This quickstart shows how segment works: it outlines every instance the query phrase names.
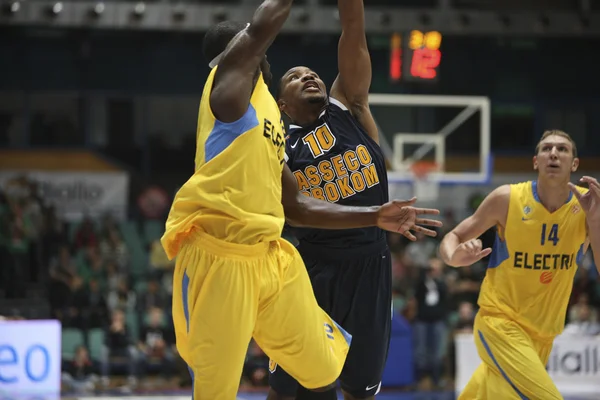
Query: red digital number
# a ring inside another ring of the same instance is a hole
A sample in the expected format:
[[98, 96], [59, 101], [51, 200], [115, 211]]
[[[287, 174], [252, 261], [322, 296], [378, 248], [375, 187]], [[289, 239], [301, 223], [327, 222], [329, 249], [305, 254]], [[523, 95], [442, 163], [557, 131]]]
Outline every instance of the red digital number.
[[396, 49], [391, 51], [390, 66], [390, 75], [392, 80], [396, 81], [400, 80], [401, 76], [402, 65], [401, 54], [401, 49]]
[[414, 49], [410, 71], [412, 76], [424, 79], [434, 79], [437, 75], [436, 69], [439, 65], [441, 60], [441, 54], [440, 50], [433, 50], [425, 48], [415, 50]]

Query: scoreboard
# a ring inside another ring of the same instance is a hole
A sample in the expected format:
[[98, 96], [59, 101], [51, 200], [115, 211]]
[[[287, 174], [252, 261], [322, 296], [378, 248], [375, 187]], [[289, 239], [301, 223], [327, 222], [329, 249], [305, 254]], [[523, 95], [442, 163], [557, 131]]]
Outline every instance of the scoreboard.
[[440, 50], [442, 39], [442, 34], [436, 31], [423, 32], [418, 30], [414, 30], [404, 34], [395, 33], [391, 36], [390, 45], [390, 76], [391, 80], [396, 82], [403, 81], [415, 82], [416, 81], [426, 81], [435, 82], [438, 77], [442, 54]]

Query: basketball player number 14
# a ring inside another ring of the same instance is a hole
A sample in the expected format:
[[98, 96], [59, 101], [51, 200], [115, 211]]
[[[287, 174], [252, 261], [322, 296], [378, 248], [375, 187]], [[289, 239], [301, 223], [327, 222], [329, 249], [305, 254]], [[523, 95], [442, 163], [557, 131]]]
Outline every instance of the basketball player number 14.
[[542, 226], [541, 237], [541, 245], [545, 245], [546, 241], [547, 240], [553, 242], [553, 245], [556, 246], [559, 240], [558, 233], [558, 224], [554, 224], [553, 223], [548, 233], [547, 224], [543, 224]]

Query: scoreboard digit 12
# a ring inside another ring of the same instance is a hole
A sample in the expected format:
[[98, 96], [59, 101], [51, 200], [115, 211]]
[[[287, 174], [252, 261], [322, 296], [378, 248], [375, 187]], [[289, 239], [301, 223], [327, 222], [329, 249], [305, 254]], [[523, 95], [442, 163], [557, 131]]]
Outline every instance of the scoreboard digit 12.
[[412, 81], [433, 82], [437, 80], [441, 61], [441, 53], [440, 48], [442, 40], [442, 34], [436, 31], [424, 32], [418, 30], [414, 30], [407, 34], [402, 34], [394, 33], [391, 38], [390, 45], [390, 77], [392, 81], [398, 82], [402, 80], [407, 81]]

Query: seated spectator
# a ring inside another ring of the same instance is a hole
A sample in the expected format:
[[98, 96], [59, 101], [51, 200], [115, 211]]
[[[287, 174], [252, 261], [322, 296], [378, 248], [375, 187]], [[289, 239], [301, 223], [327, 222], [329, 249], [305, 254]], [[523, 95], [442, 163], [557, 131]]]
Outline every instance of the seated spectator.
[[73, 280], [77, 277], [76, 268], [71, 258], [70, 252], [68, 247], [64, 246], [60, 249], [59, 256], [52, 260], [49, 270], [50, 279], [49, 296], [50, 305], [54, 316], [58, 319], [62, 321], [66, 315], [66, 310], [71, 304], [71, 298], [72, 292], [71, 287]]
[[108, 322], [108, 308], [103, 294], [100, 285], [97, 280], [93, 279], [88, 282], [89, 291], [88, 306], [86, 313], [88, 320], [88, 326], [90, 329], [104, 327]]
[[89, 294], [83, 280], [78, 275], [71, 280], [71, 290], [72, 294], [70, 298], [70, 303], [68, 315], [65, 321], [65, 325], [68, 326], [75, 327], [82, 330], [87, 330], [88, 324], [87, 311], [89, 307]]
[[473, 328], [475, 315], [475, 311], [472, 303], [468, 302], [463, 302], [459, 304], [458, 315], [458, 319], [454, 328], [454, 334], [465, 333], [473, 333]]
[[485, 274], [484, 270], [479, 263], [475, 265], [456, 269], [452, 269], [449, 274], [448, 284], [451, 295], [451, 302], [453, 307], [457, 307], [460, 303], [465, 301], [469, 302], [475, 306], [477, 302], [482, 281]]
[[129, 260], [129, 252], [127, 247], [122, 239], [118, 229], [111, 229], [108, 233], [108, 237], [100, 242], [100, 252], [103, 259], [107, 262], [114, 262], [120, 271], [126, 271]]
[[166, 300], [164, 295], [161, 290], [158, 280], [153, 279], [148, 282], [146, 291], [141, 294], [138, 302], [137, 300], [138, 309], [143, 311], [149, 310], [153, 308], [158, 308], [163, 309], [167, 308]]
[[135, 348], [131, 343], [130, 335], [126, 325], [124, 312], [118, 308], [112, 312], [110, 325], [106, 330], [104, 351], [102, 356], [101, 367], [103, 386], [108, 387], [110, 381], [109, 378], [113, 365], [117, 363], [125, 365], [128, 373], [128, 384], [122, 389], [131, 390], [137, 385], [137, 374], [138, 354]]
[[429, 260], [436, 255], [438, 244], [436, 240], [426, 236], [420, 232], [416, 232], [415, 235], [418, 240], [407, 245], [404, 254], [404, 263], [411, 267], [426, 268], [429, 266]]
[[73, 246], [74, 251], [90, 247], [95, 247], [98, 243], [97, 234], [96, 234], [94, 225], [92, 221], [89, 217], [85, 217], [77, 230], [75, 234]]
[[78, 270], [81, 276], [86, 283], [91, 279], [95, 279], [103, 282], [105, 276], [104, 263], [97, 247], [93, 246], [85, 248], [85, 257], [81, 259], [78, 266]]
[[117, 283], [117, 290], [113, 290], [109, 292], [107, 299], [107, 304], [110, 310], [120, 309], [122, 310], [131, 311], [135, 310], [136, 302], [136, 295], [134, 291], [130, 288], [127, 280], [123, 279]]
[[582, 303], [578, 305], [577, 312], [573, 321], [567, 324], [562, 335], [587, 336], [593, 336], [600, 335], [600, 325], [595, 319], [594, 310], [587, 304]]
[[165, 326], [165, 316], [162, 310], [158, 308], [151, 308], [148, 317], [148, 322], [143, 327], [141, 331], [138, 346], [140, 350], [140, 359], [142, 368], [148, 370], [152, 367], [156, 367], [163, 376], [168, 377], [173, 376], [175, 359], [174, 353], [175, 341], [173, 329], [170, 329]]
[[119, 271], [117, 265], [113, 262], [107, 262], [105, 266], [106, 271], [105, 276], [105, 281], [103, 287], [103, 289], [109, 292], [117, 291], [119, 287], [119, 283], [127, 278], [125, 274]]
[[78, 346], [75, 352], [74, 360], [63, 363], [62, 384], [68, 389], [78, 394], [85, 394], [93, 391], [98, 381], [98, 366], [90, 359], [88, 351], [85, 346]]

